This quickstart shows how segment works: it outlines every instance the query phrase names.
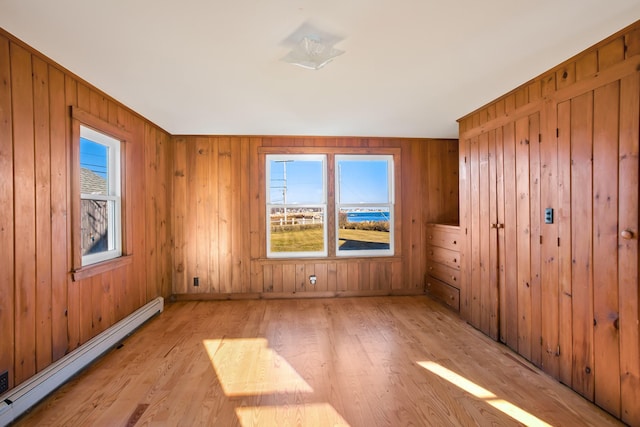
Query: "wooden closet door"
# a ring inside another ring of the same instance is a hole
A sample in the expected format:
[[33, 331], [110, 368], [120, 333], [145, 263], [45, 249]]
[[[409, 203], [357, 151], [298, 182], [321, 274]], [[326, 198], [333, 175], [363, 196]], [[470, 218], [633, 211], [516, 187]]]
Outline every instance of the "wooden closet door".
[[537, 112], [531, 115], [523, 117], [502, 127], [501, 141], [496, 144], [497, 149], [501, 155], [497, 163], [502, 169], [502, 178], [497, 180], [498, 230], [498, 273], [500, 302], [499, 308], [500, 330], [500, 340], [529, 360], [539, 365], [541, 356], [540, 338], [541, 328], [540, 244], [542, 208], [540, 202], [540, 116]]
[[588, 399], [631, 424], [637, 423], [640, 418], [639, 399], [640, 344], [638, 328], [638, 143], [640, 104], [638, 73], [623, 79], [612, 82], [557, 104], [558, 127], [559, 205], [558, 227], [559, 235], [559, 375], [561, 380]]
[[498, 173], [496, 165], [496, 131], [494, 130], [470, 139], [466, 142], [468, 161], [468, 174], [467, 191], [469, 204], [467, 210], [467, 242], [463, 267], [468, 268], [466, 292], [467, 310], [461, 312], [469, 323], [494, 339], [498, 339], [498, 294], [497, 195], [496, 177]]
[[638, 273], [639, 257], [638, 248], [639, 220], [638, 216], [639, 196], [639, 154], [640, 148], [638, 131], [640, 127], [640, 73], [636, 73], [620, 80], [620, 128], [618, 158], [618, 204], [618, 282], [619, 318], [618, 322], [620, 350], [620, 377], [621, 415], [622, 420], [631, 425], [640, 425], [640, 350], [640, 290]]

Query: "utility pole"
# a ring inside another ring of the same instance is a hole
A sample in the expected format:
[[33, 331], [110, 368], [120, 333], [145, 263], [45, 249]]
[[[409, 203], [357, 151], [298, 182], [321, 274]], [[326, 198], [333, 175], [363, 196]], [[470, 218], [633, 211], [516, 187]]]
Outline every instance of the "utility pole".
[[292, 162], [294, 160], [278, 160], [274, 162], [277, 163], [282, 163], [283, 165], [283, 177], [282, 181], [283, 181], [282, 189], [284, 209], [284, 223], [286, 226], [287, 222], [287, 184], [286, 165], [288, 162]]

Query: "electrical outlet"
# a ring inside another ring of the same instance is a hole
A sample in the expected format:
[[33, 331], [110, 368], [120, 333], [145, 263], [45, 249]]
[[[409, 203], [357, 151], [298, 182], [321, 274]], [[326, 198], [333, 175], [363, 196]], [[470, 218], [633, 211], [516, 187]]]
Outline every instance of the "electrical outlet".
[[309, 278], [309, 282], [311, 285], [315, 285], [317, 281], [317, 279], [316, 275], [310, 275]]
[[194, 287], [198, 287], [199, 285], [199, 277], [194, 277], [193, 281], [193, 285]]
[[4, 393], [5, 392], [9, 389], [9, 382], [8, 371], [6, 371], [1, 374], [0, 375], [0, 394]]

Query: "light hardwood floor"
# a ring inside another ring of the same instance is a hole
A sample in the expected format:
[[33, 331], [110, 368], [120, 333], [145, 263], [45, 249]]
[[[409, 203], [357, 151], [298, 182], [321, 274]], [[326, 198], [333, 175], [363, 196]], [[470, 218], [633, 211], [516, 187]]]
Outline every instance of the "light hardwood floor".
[[456, 315], [426, 297], [373, 297], [367, 298], [183, 302], [168, 304], [165, 310], [128, 339], [20, 419], [17, 425], [95, 426], [231, 425], [319, 426], [342, 425], [359, 426], [449, 426], [498, 425], [609, 426], [622, 424], [543, 373], [500, 344], [496, 343], [460, 320]]

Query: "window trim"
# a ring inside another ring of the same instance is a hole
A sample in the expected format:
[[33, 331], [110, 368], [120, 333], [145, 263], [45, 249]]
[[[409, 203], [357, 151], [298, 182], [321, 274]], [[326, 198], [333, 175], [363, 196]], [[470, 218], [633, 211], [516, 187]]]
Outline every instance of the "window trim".
[[[359, 146], [310, 146], [288, 145], [269, 145], [257, 147], [259, 161], [256, 168], [261, 189], [259, 195], [260, 214], [255, 229], [252, 225], [252, 230], [260, 236], [260, 243], [256, 259], [263, 263], [272, 264], [278, 264], [287, 257], [270, 258], [266, 256], [267, 247], [266, 238], [266, 196], [265, 192], [266, 166], [265, 156], [269, 155], [320, 154], [327, 156], [327, 200], [328, 206], [335, 206], [334, 183], [334, 159], [336, 155], [355, 155], [360, 154], [383, 155], [389, 155], [393, 157], [394, 189], [394, 200], [402, 200], [403, 191], [401, 186], [403, 170], [402, 165], [403, 147], [394, 145], [377, 147]], [[400, 241], [402, 234], [402, 203], [394, 203], [394, 237], [393, 241], [394, 249], [394, 256], [385, 256], [377, 255], [361, 258], [371, 260], [378, 258], [382, 260], [403, 259], [403, 247]], [[335, 252], [335, 215], [329, 214], [327, 219], [328, 233], [328, 256], [305, 259], [321, 262], [357, 260], [357, 257], [336, 257]], [[289, 258], [293, 261], [300, 258]]]
[[[132, 134], [128, 131], [106, 121], [82, 109], [72, 106], [71, 111], [70, 195], [71, 203], [71, 257], [70, 268], [73, 280], [79, 280], [117, 268], [130, 263], [130, 253], [128, 244], [131, 240], [129, 234], [128, 220], [131, 216], [129, 211], [130, 207], [126, 202], [126, 172], [127, 142], [132, 140]], [[120, 202], [120, 252], [119, 256], [89, 264], [83, 265], [81, 249], [81, 199], [80, 176], [80, 148], [81, 126], [91, 129], [120, 141], [120, 172], [119, 176]]]
[[[335, 200], [335, 220], [334, 224], [335, 232], [335, 253], [336, 257], [344, 258], [375, 257], [391, 257], [395, 255], [395, 184], [396, 178], [394, 168], [395, 159], [393, 154], [336, 154], [333, 159], [335, 167], [334, 176]], [[340, 250], [339, 241], [339, 216], [341, 208], [361, 208], [365, 207], [380, 207], [389, 209], [389, 248], [377, 250], [375, 249], [365, 250]], [[352, 161], [386, 161], [387, 165], [387, 181], [388, 201], [385, 203], [373, 203], [369, 202], [353, 203], [341, 203], [340, 196], [340, 169], [338, 165], [341, 160]]]
[[[290, 153], [292, 154], [266, 154], [265, 159], [265, 204], [266, 250], [267, 258], [315, 258], [328, 256], [328, 221], [329, 223], [327, 176], [328, 154]], [[271, 252], [271, 225], [269, 220], [271, 209], [281, 207], [292, 207], [294, 206], [300, 206], [312, 208], [322, 208], [324, 213], [323, 230], [323, 251], [303, 252], [298, 251], [282, 252]], [[271, 161], [287, 161], [289, 160], [312, 161], [320, 161], [322, 164], [322, 193], [323, 197], [321, 203], [297, 204], [276, 204], [271, 202], [271, 185], [270, 181], [271, 173]]]
[[122, 255], [122, 227], [121, 220], [122, 216], [121, 203], [121, 178], [120, 155], [122, 142], [118, 139], [99, 131], [97, 131], [80, 123], [80, 132], [81, 138], [108, 147], [107, 170], [107, 195], [101, 195], [80, 193], [80, 200], [96, 200], [109, 202], [113, 203], [114, 217], [109, 216], [110, 223], [108, 229], [109, 241], [114, 242], [114, 248], [112, 249], [93, 254], [82, 255], [82, 267], [116, 258]]

